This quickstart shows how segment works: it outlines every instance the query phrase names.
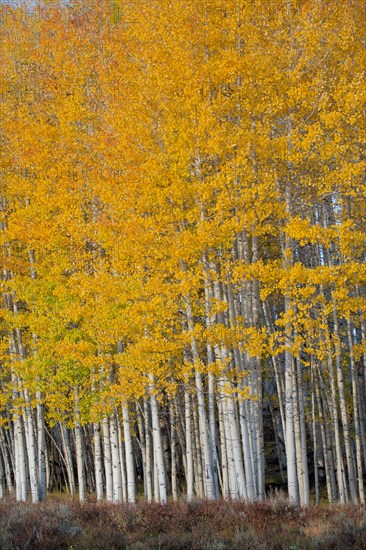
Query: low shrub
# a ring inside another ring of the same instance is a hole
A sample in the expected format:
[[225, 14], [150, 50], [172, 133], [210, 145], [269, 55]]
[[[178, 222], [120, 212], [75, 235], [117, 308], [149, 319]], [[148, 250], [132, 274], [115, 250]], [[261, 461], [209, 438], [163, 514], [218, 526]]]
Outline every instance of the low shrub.
[[70, 499], [51, 497], [47, 502], [34, 505], [27, 503], [17, 503], [7, 498], [0, 502], [0, 549], [5, 550], [25, 550], [29, 549], [50, 550], [91, 550], [95, 549], [160, 550], [303, 550], [309, 549], [348, 550], [352, 548], [358, 550], [365, 548], [366, 532], [366, 512], [363, 507], [329, 505], [304, 509], [292, 506], [282, 497], [257, 503], [249, 503], [219, 500], [215, 501], [174, 502], [164, 505], [142, 502], [136, 505], [100, 503], [91, 500], [83, 504]]

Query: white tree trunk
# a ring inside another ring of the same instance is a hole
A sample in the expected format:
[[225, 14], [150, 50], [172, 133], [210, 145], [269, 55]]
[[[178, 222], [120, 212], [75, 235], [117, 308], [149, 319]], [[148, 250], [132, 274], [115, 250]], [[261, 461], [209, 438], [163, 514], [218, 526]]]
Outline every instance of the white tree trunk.
[[165, 504], [167, 501], [166, 476], [163, 453], [162, 442], [160, 425], [157, 402], [155, 394], [154, 380], [153, 375], [149, 374], [150, 386], [150, 395], [152, 419], [153, 442], [158, 480], [159, 492], [159, 499], [160, 503]]
[[178, 500], [177, 481], [177, 461], [176, 444], [177, 446], [176, 433], [175, 414], [173, 402], [171, 400], [169, 406], [170, 428], [170, 435], [171, 457], [171, 482], [173, 502]]
[[111, 452], [112, 466], [113, 500], [115, 502], [122, 502], [122, 479], [120, 457], [119, 448], [118, 433], [116, 421], [115, 413], [112, 413], [110, 417], [110, 434]]
[[226, 439], [225, 427], [224, 416], [225, 414], [223, 401], [219, 392], [218, 399], [219, 428], [220, 435], [221, 467], [221, 487], [223, 498], [229, 498], [230, 494], [229, 477], [229, 472], [228, 457]]
[[218, 498], [219, 494], [218, 479], [218, 475], [217, 471], [218, 467], [217, 451], [216, 446], [216, 429], [215, 406], [215, 397], [214, 376], [211, 372], [208, 375], [208, 401], [209, 423], [209, 435], [210, 447], [211, 463], [213, 467], [213, 480], [214, 484], [215, 498]]
[[248, 424], [248, 413], [247, 404], [244, 399], [239, 399], [239, 410], [240, 424], [242, 437], [243, 453], [245, 468], [246, 480], [247, 492], [247, 496], [249, 500], [253, 500], [255, 497], [255, 492], [254, 475], [253, 466], [251, 458]]
[[147, 499], [149, 503], [152, 502], [153, 495], [152, 478], [152, 467], [151, 469], [152, 461], [151, 434], [150, 415], [149, 401], [144, 397], [144, 405], [145, 427], [145, 434], [146, 456], [146, 485]]
[[[63, 424], [60, 423], [60, 428], [62, 444], [65, 460], [66, 467], [69, 486], [70, 490], [70, 494], [73, 496], [75, 493], [75, 479], [72, 458], [69, 433], [67, 427]], [[49, 462], [47, 460], [46, 464], [47, 468], [49, 466]], [[49, 474], [48, 477], [49, 480]]]
[[[293, 392], [293, 386], [294, 382], [293, 377], [293, 358], [290, 350], [286, 348], [285, 355], [285, 392], [286, 414], [286, 453], [287, 465], [288, 487], [288, 494], [290, 502], [297, 504], [298, 502], [298, 487], [296, 461], [296, 449], [295, 442], [294, 419]], [[289, 340], [286, 345], [290, 345]]]
[[16, 470], [15, 471], [16, 497], [16, 501], [26, 501], [27, 495], [27, 486], [26, 455], [22, 423], [22, 417], [19, 415], [17, 415], [14, 420], [14, 433], [15, 455]]
[[79, 498], [80, 502], [84, 502], [86, 497], [86, 489], [84, 469], [84, 457], [82, 435], [82, 429], [80, 423], [80, 416], [78, 402], [78, 391], [76, 388], [75, 393], [75, 406], [74, 410], [75, 420], [75, 446], [76, 454], [77, 472], [78, 478]]
[[38, 472], [37, 455], [37, 444], [36, 442], [34, 425], [31, 407], [28, 391], [25, 388], [24, 392], [25, 408], [25, 412], [23, 416], [24, 420], [25, 431], [27, 450], [29, 472], [32, 501], [33, 503], [39, 502]]
[[241, 447], [240, 434], [238, 427], [236, 409], [236, 404], [233, 396], [228, 396], [227, 403], [227, 410], [229, 427], [233, 450], [233, 454], [235, 466], [237, 493], [239, 498], [246, 499], [247, 495], [246, 485]]
[[126, 503], [128, 499], [127, 490], [127, 478], [126, 469], [125, 450], [123, 438], [123, 433], [122, 426], [119, 415], [117, 415], [118, 441], [119, 439], [119, 451], [121, 468], [122, 480], [122, 491], [123, 499]]
[[192, 428], [191, 405], [191, 399], [187, 383], [186, 384], [184, 396], [185, 400], [185, 431], [186, 453], [187, 473], [186, 471], [187, 485], [187, 500], [190, 501], [193, 499], [194, 482], [193, 465], [193, 458], [192, 435]]
[[348, 484], [352, 501], [355, 505], [358, 501], [357, 496], [355, 478], [353, 456], [350, 439], [347, 407], [345, 393], [341, 353], [341, 348], [338, 323], [338, 318], [335, 304], [333, 308], [334, 332], [334, 338], [337, 378], [341, 416], [346, 454], [348, 477]]
[[359, 496], [361, 504], [365, 504], [365, 498], [363, 478], [362, 452], [361, 443], [361, 434], [359, 414], [359, 408], [355, 361], [354, 356], [353, 345], [352, 330], [350, 321], [348, 318], [347, 325], [347, 330], [349, 347], [351, 371], [352, 392], [353, 404], [354, 425], [356, 450], [357, 480], [358, 482]]
[[205, 497], [210, 500], [215, 498], [214, 475], [214, 469], [211, 459], [209, 435], [206, 408], [204, 397], [203, 387], [201, 374], [198, 369], [200, 360], [198, 348], [196, 340], [194, 336], [194, 327], [191, 303], [189, 297], [186, 297], [186, 313], [188, 328], [191, 335], [191, 347], [193, 360], [193, 364], [195, 369], [195, 378], [198, 407], [199, 431], [200, 438], [199, 436], [200, 449], [202, 453], [204, 488]]
[[136, 503], [136, 487], [134, 465], [133, 449], [132, 444], [130, 425], [129, 413], [127, 405], [123, 405], [122, 409], [123, 417], [124, 437], [125, 441], [126, 459], [127, 483], [127, 498], [128, 502], [132, 503]]
[[301, 364], [299, 359], [297, 365], [297, 375], [298, 397], [299, 425], [300, 423], [301, 455], [301, 460], [303, 483], [303, 497], [302, 506], [310, 506], [310, 501], [309, 477], [308, 468], [307, 450], [306, 439], [306, 425], [305, 421], [304, 400], [304, 396], [302, 382]]
[[45, 431], [44, 410], [43, 405], [41, 402], [41, 392], [37, 392], [37, 403], [36, 407], [37, 415], [37, 429], [38, 451], [38, 482], [39, 500], [43, 502], [46, 498], [47, 489], [46, 480], [46, 444]]
[[113, 502], [113, 482], [112, 463], [111, 446], [109, 425], [109, 421], [107, 417], [104, 417], [102, 422], [103, 436], [103, 445], [104, 463], [106, 483], [106, 498], [108, 502]]
[[194, 482], [195, 492], [196, 496], [200, 499], [204, 499], [204, 494], [203, 467], [200, 440], [198, 417], [196, 403], [196, 401], [192, 395], [192, 408], [193, 430], [193, 446], [194, 450], [193, 454], [194, 468]]
[[101, 444], [100, 425], [97, 423], [93, 423], [94, 448], [94, 464], [95, 470], [96, 492], [97, 500], [102, 502], [103, 498], [103, 472], [102, 453]]

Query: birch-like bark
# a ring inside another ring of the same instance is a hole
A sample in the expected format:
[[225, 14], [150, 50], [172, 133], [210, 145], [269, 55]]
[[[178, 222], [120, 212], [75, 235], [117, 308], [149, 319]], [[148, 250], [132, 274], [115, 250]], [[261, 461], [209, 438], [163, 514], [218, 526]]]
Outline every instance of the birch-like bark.
[[24, 390], [25, 412], [23, 416], [24, 421], [27, 450], [30, 484], [32, 498], [32, 502], [35, 503], [39, 502], [38, 472], [37, 455], [37, 445], [35, 436], [35, 432], [29, 395], [27, 389]]
[[136, 484], [135, 477], [134, 460], [132, 442], [131, 433], [129, 412], [128, 408], [125, 403], [122, 407], [123, 423], [125, 446], [126, 471], [127, 475], [127, 498], [128, 502], [132, 503], [136, 503]]
[[335, 352], [337, 379], [341, 416], [346, 454], [348, 476], [348, 485], [352, 501], [355, 505], [358, 501], [357, 497], [354, 468], [353, 453], [352, 453], [349, 429], [349, 425], [347, 407], [345, 395], [344, 381], [341, 354], [341, 347], [338, 321], [338, 317], [335, 304], [333, 307], [333, 316], [334, 326], [333, 339], [335, 348]]
[[12, 472], [14, 472], [14, 460], [13, 449], [7, 444], [6, 439], [3, 432], [4, 428], [0, 427], [0, 447], [3, 457], [4, 471], [6, 482], [7, 490], [9, 494], [13, 493], [14, 489], [13, 481]]
[[191, 404], [191, 399], [187, 382], [186, 382], [184, 395], [185, 403], [185, 425], [186, 459], [187, 469], [186, 473], [187, 489], [187, 500], [190, 501], [193, 499], [194, 482], [193, 467], [193, 458], [192, 435], [192, 427]]
[[150, 396], [152, 420], [152, 424], [153, 442], [154, 448], [159, 490], [159, 499], [160, 503], [165, 504], [167, 501], [166, 477], [163, 453], [161, 433], [158, 409], [155, 393], [154, 378], [152, 374], [149, 375], [150, 385], [149, 389], [150, 391]]
[[194, 476], [195, 492], [196, 496], [200, 499], [204, 499], [204, 491], [203, 470], [202, 457], [200, 443], [200, 437], [198, 423], [198, 419], [196, 403], [194, 398], [192, 398], [192, 408], [193, 430], [193, 443], [194, 451], [193, 455], [194, 461]]
[[96, 492], [96, 496], [98, 501], [102, 501], [104, 496], [103, 485], [103, 470], [102, 453], [101, 442], [100, 425], [97, 423], [93, 423], [94, 448], [94, 466], [95, 470]]
[[[227, 451], [230, 492], [232, 498], [247, 498], [247, 494], [242, 451], [242, 446], [238, 424], [238, 416], [236, 408], [236, 404], [232, 390], [232, 386], [224, 372], [223, 372], [218, 382], [219, 393], [222, 400], [223, 410], [223, 417]], [[229, 364], [230, 360], [229, 355], [225, 346], [217, 346], [215, 348], [215, 353], [219, 362], [223, 365]], [[214, 298], [219, 302], [222, 302], [222, 294], [219, 281], [213, 281]], [[225, 319], [222, 313], [217, 313], [217, 323], [224, 325]], [[213, 268], [217, 271], [214, 265]]]
[[[59, 423], [63, 451], [66, 468], [70, 494], [74, 496], [76, 488], [71, 450], [69, 433], [67, 428], [63, 423]], [[48, 480], [50, 480], [50, 475], [48, 472]], [[45, 464], [49, 464], [48, 460]], [[49, 484], [47, 482], [47, 487]]]
[[102, 422], [103, 438], [103, 445], [104, 465], [105, 471], [106, 493], [106, 498], [108, 502], [113, 502], [113, 482], [112, 461], [111, 446], [110, 433], [109, 422], [108, 417], [104, 417]]
[[361, 434], [359, 412], [359, 407], [356, 374], [356, 370], [353, 347], [352, 329], [350, 320], [348, 318], [347, 323], [347, 332], [348, 338], [351, 373], [352, 394], [353, 402], [354, 432], [355, 430], [356, 459], [357, 473], [357, 477], [359, 496], [361, 504], [365, 504], [365, 498], [363, 478], [362, 452], [361, 441]]
[[78, 480], [79, 496], [80, 502], [84, 502], [86, 497], [85, 475], [84, 470], [84, 457], [82, 435], [82, 430], [80, 422], [80, 415], [78, 401], [78, 390], [76, 387], [75, 392], [75, 405], [74, 409], [75, 425], [74, 431], [75, 435], [75, 443], [76, 459]]
[[[287, 289], [284, 301], [286, 322], [285, 327], [285, 375], [286, 437], [287, 474], [288, 480], [288, 493], [290, 502], [298, 504], [298, 486], [296, 456], [296, 452], [294, 406], [293, 398], [296, 381], [294, 377], [294, 358], [291, 350], [293, 335], [293, 328], [290, 320], [292, 313], [291, 299], [289, 293]], [[283, 249], [283, 266], [286, 270], [292, 266], [292, 253], [291, 242], [287, 235], [285, 235]], [[288, 215], [292, 215], [292, 207], [291, 186], [290, 181], [286, 181], [285, 191], [286, 211]], [[291, 134], [290, 121], [289, 123], [289, 137]]]
[[318, 386], [314, 387], [314, 391], [316, 398], [318, 410], [320, 425], [320, 429], [322, 445], [323, 456], [324, 466], [326, 479], [327, 493], [328, 499], [331, 503], [333, 500], [332, 489], [330, 473], [328, 440], [324, 421], [323, 408], [319, 390]]
[[209, 434], [211, 462], [213, 469], [213, 479], [215, 495], [215, 499], [219, 497], [218, 477], [218, 464], [217, 451], [216, 444], [217, 446], [216, 427], [215, 402], [215, 397], [214, 376], [211, 372], [208, 375], [208, 402], [209, 424]]
[[[119, 448], [119, 452], [121, 469], [122, 485], [122, 493], [123, 501], [126, 502], [128, 501], [127, 488], [127, 478], [125, 452], [123, 433], [120, 417], [117, 413], [116, 418], [118, 432]], [[123, 418], [122, 421], [123, 423]]]
[[[15, 474], [16, 496], [16, 501], [26, 501], [27, 495], [27, 466], [26, 451], [24, 441], [24, 432], [22, 417], [19, 411], [16, 410], [14, 416], [14, 444], [15, 466]], [[16, 341], [14, 331], [12, 331], [10, 335], [9, 347], [10, 351], [11, 361], [14, 361], [18, 355]], [[11, 378], [12, 380], [13, 392], [12, 396], [15, 405], [17, 403], [20, 395], [18, 391], [19, 381], [17, 376], [12, 372]], [[13, 305], [13, 311], [16, 312], [16, 307], [14, 298], [9, 302]]]
[[239, 498], [239, 487], [237, 481], [237, 475], [235, 465], [235, 458], [231, 433], [230, 428], [229, 417], [227, 409], [227, 397], [225, 394], [225, 390], [221, 381], [219, 379], [218, 386], [220, 392], [220, 396], [222, 412], [223, 428], [225, 447], [225, 451], [227, 458], [228, 491], [228, 496], [233, 499]]
[[[216, 428], [215, 407], [215, 381], [213, 373], [210, 370], [210, 365], [215, 364], [215, 357], [213, 348], [211, 343], [207, 342], [208, 379], [208, 413], [209, 435], [210, 457], [213, 474], [213, 482], [215, 497], [217, 499], [219, 495], [218, 478], [218, 469]], [[212, 296], [212, 289], [207, 272], [208, 262], [206, 255], [203, 257], [205, 270], [204, 274], [205, 300], [205, 316], [207, 330], [214, 324], [214, 319], [210, 312], [211, 307], [210, 304]]]
[[360, 413], [360, 418], [361, 436], [363, 451], [363, 458], [365, 467], [366, 469], [366, 322], [362, 315], [361, 311], [361, 342], [363, 353], [362, 352], [363, 365], [364, 366], [360, 365], [359, 374], [360, 372], [359, 380], [361, 381], [359, 389]]
[[227, 406], [228, 421], [229, 425], [231, 439], [232, 441], [233, 453], [235, 464], [236, 482], [238, 497], [242, 499], [247, 499], [247, 493], [243, 462], [242, 453], [242, 448], [240, 438], [240, 431], [238, 426], [237, 417], [236, 404], [232, 395], [228, 397]]
[[309, 476], [308, 469], [307, 449], [306, 440], [306, 429], [304, 405], [304, 396], [302, 380], [301, 363], [299, 357], [296, 361], [297, 369], [297, 385], [298, 407], [300, 437], [300, 446], [302, 486], [302, 497], [301, 504], [304, 506], [309, 506], [310, 504]]
[[15, 473], [16, 495], [16, 501], [26, 501], [27, 497], [27, 490], [26, 451], [24, 443], [23, 427], [22, 422], [22, 417], [19, 415], [17, 415], [14, 420], [14, 432], [15, 454], [15, 458], [16, 468]]
[[[243, 454], [245, 469], [247, 496], [249, 500], [253, 500], [255, 498], [256, 494], [254, 478], [254, 471], [250, 447], [248, 421], [249, 414], [246, 400], [242, 397], [240, 395], [238, 399], [239, 413], [239, 420], [241, 433]], [[234, 358], [239, 380], [239, 389], [244, 391], [245, 387], [244, 385], [243, 368], [241, 354], [239, 348], [234, 348]], [[236, 315], [231, 284], [228, 283], [227, 288], [230, 322], [231, 327], [234, 331], [236, 324]]]
[[[254, 370], [253, 368], [254, 380], [255, 398], [253, 401], [253, 406], [255, 410], [254, 420], [255, 424], [256, 452], [256, 469], [257, 495], [260, 500], [263, 500], [265, 496], [265, 460], [264, 443], [263, 420], [263, 401], [262, 378], [260, 362], [260, 356], [253, 357]], [[260, 323], [259, 312], [260, 308], [259, 291], [259, 283], [257, 277], [252, 280], [252, 306], [253, 324], [254, 328], [258, 328]], [[259, 248], [258, 237], [253, 232], [252, 239], [252, 263], [256, 263], [259, 259]], [[255, 161], [255, 171], [257, 175], [257, 164]]]
[[143, 480], [144, 492], [144, 497], [147, 498], [146, 474], [146, 447], [144, 425], [142, 411], [139, 403], [136, 399], [135, 403], [136, 419], [137, 420], [138, 434], [137, 441], [139, 445], [141, 453], [142, 461]]
[[316, 418], [315, 395], [315, 379], [313, 363], [313, 358], [311, 358], [311, 402], [312, 424], [313, 455], [314, 478], [315, 482], [315, 503], [318, 507], [320, 500], [319, 481], [318, 458], [318, 448], [317, 425]]
[[175, 413], [173, 403], [171, 400], [169, 406], [170, 430], [170, 436], [171, 458], [171, 480], [172, 496], [174, 501], [178, 501], [177, 480], [177, 455], [176, 450], [177, 442], [176, 438], [175, 417]]
[[[293, 357], [289, 348], [291, 344], [290, 333], [291, 329], [288, 325], [287, 329], [286, 342], [287, 348], [285, 352], [285, 392], [286, 414], [286, 447], [287, 467], [288, 489], [289, 501], [295, 504], [298, 502], [298, 487], [296, 463], [296, 448], [295, 443], [294, 420], [293, 391]], [[289, 304], [286, 309], [289, 310]], [[289, 299], [285, 298], [285, 302]]]
[[[278, 358], [271, 352], [271, 359], [274, 371], [277, 391], [280, 414], [283, 435], [286, 441], [286, 428], [285, 405], [284, 407], [285, 399], [285, 393], [284, 382], [283, 377], [281, 372], [281, 368], [278, 362]], [[271, 318], [269, 305], [265, 300], [263, 303], [263, 311], [266, 324], [268, 330], [271, 335], [275, 333], [275, 329]]]
[[[199, 447], [202, 452], [203, 466], [204, 488], [205, 497], [210, 500], [215, 498], [214, 475], [214, 470], [211, 458], [208, 424], [202, 379], [199, 369], [200, 363], [200, 357], [197, 342], [194, 336], [194, 327], [191, 303], [189, 297], [185, 297], [186, 307], [186, 313], [188, 329], [191, 336], [191, 348], [193, 360], [193, 364], [195, 371], [195, 378], [198, 409], [199, 431]], [[183, 269], [184, 267], [182, 262]]]
[[152, 476], [152, 467], [151, 469], [152, 461], [152, 457], [151, 434], [151, 427], [150, 416], [151, 418], [149, 403], [148, 399], [144, 398], [144, 405], [145, 427], [145, 433], [146, 455], [146, 485], [147, 499], [149, 503], [152, 502], [153, 495]]
[[83, 426], [82, 433], [83, 446], [85, 459], [84, 461], [85, 469], [84, 471], [86, 479], [86, 492], [95, 493], [96, 491], [95, 471], [94, 464], [94, 451], [92, 443], [93, 437], [93, 430], [92, 425], [88, 424]]
[[117, 503], [122, 502], [122, 479], [120, 457], [119, 447], [118, 432], [116, 420], [116, 414], [117, 413], [113, 412], [110, 417], [109, 421], [110, 431], [110, 438], [111, 452], [112, 466], [113, 502]]
[[224, 417], [224, 410], [223, 401], [218, 391], [218, 406], [219, 424], [220, 442], [221, 474], [221, 491], [224, 499], [229, 498], [230, 494], [229, 477], [229, 472], [228, 459], [226, 439]]
[[347, 491], [344, 482], [343, 464], [341, 442], [338, 411], [336, 394], [336, 390], [334, 368], [331, 352], [331, 344], [328, 331], [327, 330], [326, 336], [328, 349], [329, 351], [327, 355], [327, 362], [330, 384], [331, 395], [330, 408], [334, 433], [336, 457], [336, 469], [339, 498], [340, 504], [345, 504], [347, 497]]
[[41, 401], [42, 399], [41, 392], [38, 391], [36, 394], [37, 402], [36, 408], [37, 418], [37, 426], [38, 470], [38, 484], [39, 500], [43, 502], [46, 498], [47, 491], [46, 478], [46, 443], [45, 430], [44, 407]]
[[[38, 497], [40, 501], [45, 501], [47, 492], [46, 479], [46, 446], [45, 431], [44, 408], [42, 401], [42, 392], [37, 389], [36, 396], [37, 402], [36, 406], [37, 422], [37, 451], [38, 455], [36, 458], [38, 466]], [[37, 276], [35, 266], [35, 255], [34, 250], [28, 250], [28, 254], [30, 266], [30, 275], [32, 280], [35, 280]], [[37, 354], [37, 336], [34, 332], [33, 337], [33, 345], [34, 343], [33, 353], [36, 358]]]

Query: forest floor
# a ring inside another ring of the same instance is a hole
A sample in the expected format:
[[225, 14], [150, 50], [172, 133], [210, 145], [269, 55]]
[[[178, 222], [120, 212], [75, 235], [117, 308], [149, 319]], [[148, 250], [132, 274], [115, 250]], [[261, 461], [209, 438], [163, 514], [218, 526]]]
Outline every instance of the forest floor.
[[29, 503], [17, 503], [8, 498], [0, 501], [0, 549], [5, 550], [20, 550], [33, 549], [56, 550], [60, 549], [75, 550], [83, 549], [170, 550], [223, 550], [227, 549], [252, 550], [352, 549], [366, 549], [366, 511], [364, 507], [330, 505], [312, 506], [306, 509], [292, 506], [281, 495], [260, 503], [229, 502], [222, 500], [211, 502], [203, 501], [170, 503], [166, 506], [141, 502], [136, 505], [98, 503], [89, 499], [84, 505], [65, 497], [51, 496], [46, 503], [34, 505]]

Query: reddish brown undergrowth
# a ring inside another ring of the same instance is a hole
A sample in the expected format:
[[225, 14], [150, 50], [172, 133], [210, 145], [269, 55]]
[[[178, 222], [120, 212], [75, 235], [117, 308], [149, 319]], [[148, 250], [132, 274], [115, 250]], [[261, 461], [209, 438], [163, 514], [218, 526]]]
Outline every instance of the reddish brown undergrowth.
[[51, 497], [46, 504], [33, 505], [29, 503], [21, 504], [9, 499], [0, 502], [0, 546], [2, 550], [50, 549], [87, 550], [97, 549], [156, 550], [202, 550], [248, 549], [252, 550], [353, 549], [366, 549], [366, 511], [363, 507], [330, 505], [303, 509], [291, 506], [282, 497], [263, 503], [228, 502], [221, 500], [213, 502], [171, 503], [165, 506], [143, 502], [135, 506], [98, 503], [91, 500], [84, 504], [64, 498]]

